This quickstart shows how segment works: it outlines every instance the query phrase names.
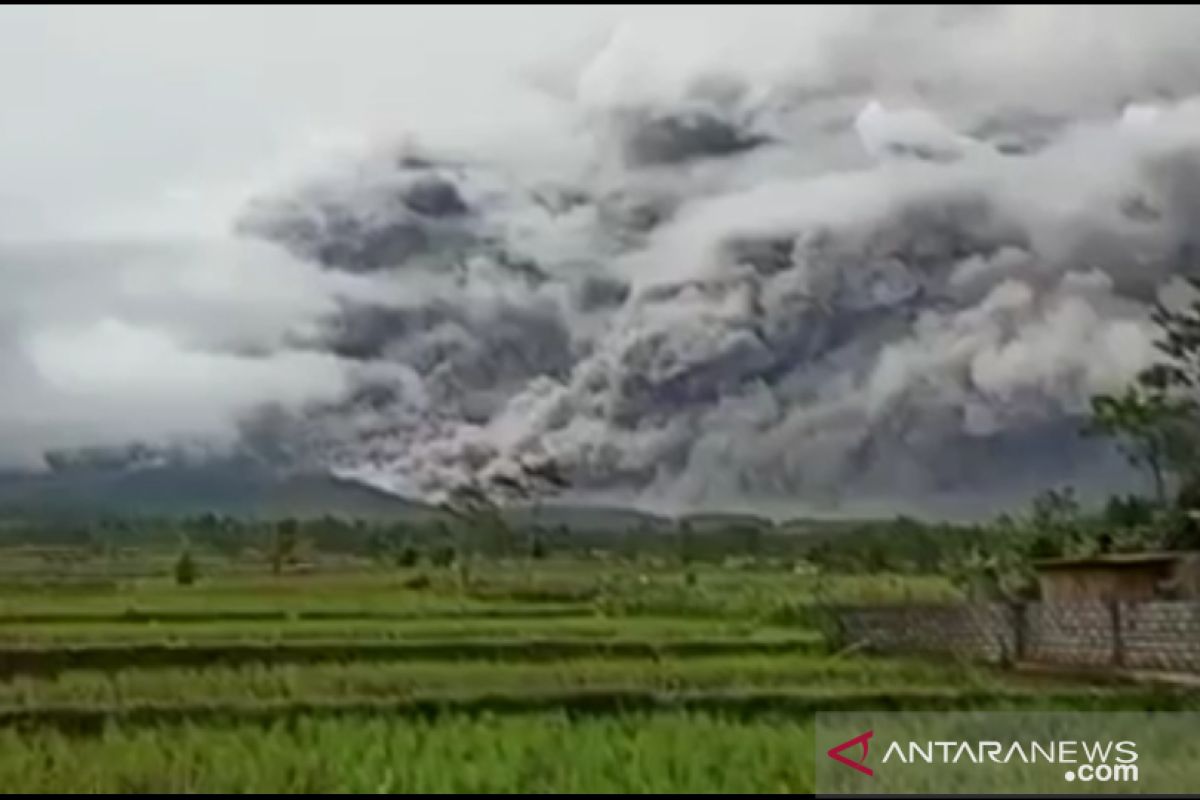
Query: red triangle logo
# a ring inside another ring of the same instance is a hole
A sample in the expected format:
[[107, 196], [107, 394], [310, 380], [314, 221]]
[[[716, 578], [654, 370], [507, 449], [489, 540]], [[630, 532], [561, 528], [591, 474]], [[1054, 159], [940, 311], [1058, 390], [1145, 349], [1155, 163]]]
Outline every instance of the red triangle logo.
[[[874, 732], [870, 730], [835, 746], [827, 750], [827, 755], [834, 760], [869, 776], [873, 776], [873, 770], [865, 765], [869, 747], [868, 743]], [[856, 761], [842, 755], [842, 751], [858, 746], [862, 746], [862, 756]]]

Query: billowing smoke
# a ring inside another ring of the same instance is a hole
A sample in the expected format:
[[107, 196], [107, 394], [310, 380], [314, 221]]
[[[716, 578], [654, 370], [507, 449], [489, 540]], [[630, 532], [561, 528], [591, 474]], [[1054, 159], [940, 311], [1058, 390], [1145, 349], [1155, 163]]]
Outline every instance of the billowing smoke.
[[1109, 447], [1078, 435], [1090, 394], [1122, 385], [1154, 356], [1146, 308], [1196, 269], [1200, 232], [1200, 53], [1190, 39], [1200, 16], [1191, 9], [921, 8], [735, 12], [694, 22], [666, 15], [634, 18], [547, 83], [558, 99], [559, 120], [545, 131], [547, 163], [422, 140], [365, 152], [359, 162], [264, 191], [237, 217], [236, 232], [298, 259], [322, 300], [271, 344], [271, 352], [338, 368], [319, 391], [297, 386], [304, 399], [239, 410], [241, 445], [279, 460], [333, 468], [406, 494], [433, 497], [471, 476], [503, 473], [524, 457], [552, 457], [579, 493], [665, 507], [709, 506], [984, 509], [1063, 480], [1097, 488], [1128, 477]]

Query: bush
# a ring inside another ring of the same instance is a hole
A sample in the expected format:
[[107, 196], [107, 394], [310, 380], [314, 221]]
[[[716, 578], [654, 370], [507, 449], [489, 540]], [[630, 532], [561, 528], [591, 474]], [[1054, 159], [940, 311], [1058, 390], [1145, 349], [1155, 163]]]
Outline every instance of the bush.
[[396, 563], [398, 567], [411, 568], [417, 566], [420, 555], [416, 548], [409, 546], [405, 546], [396, 554]]
[[1029, 558], [1037, 560], [1041, 559], [1056, 558], [1062, 556], [1063, 550], [1061, 542], [1054, 537], [1044, 533], [1036, 536], [1030, 544], [1027, 553]]
[[531, 557], [535, 560], [544, 560], [548, 554], [548, 548], [540, 537], [535, 537], [532, 542], [530, 552]]
[[429, 588], [433, 583], [427, 574], [422, 573], [405, 580], [402, 584], [404, 588], [412, 590], [421, 590]]
[[1180, 509], [1175, 509], [1165, 515], [1160, 522], [1162, 533], [1163, 544], [1167, 549], [1184, 550], [1190, 550], [1200, 548], [1200, 521], [1194, 513]]
[[1148, 500], [1135, 495], [1123, 496], [1110, 496], [1104, 509], [1104, 522], [1110, 526], [1121, 528], [1132, 528], [1149, 525], [1154, 521], [1155, 506]]
[[188, 550], [185, 549], [180, 555], [174, 566], [174, 576], [176, 584], [182, 586], [188, 586], [193, 584], [198, 576], [198, 571], [195, 563]]
[[457, 556], [455, 548], [451, 545], [443, 545], [434, 549], [430, 557], [431, 563], [435, 566], [443, 568], [448, 568], [454, 564]]

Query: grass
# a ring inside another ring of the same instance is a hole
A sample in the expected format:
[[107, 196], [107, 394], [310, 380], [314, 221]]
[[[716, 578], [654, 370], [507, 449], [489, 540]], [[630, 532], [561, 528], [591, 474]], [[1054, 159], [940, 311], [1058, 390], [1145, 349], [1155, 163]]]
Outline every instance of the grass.
[[816, 576], [770, 567], [564, 561], [472, 563], [467, 581], [455, 570], [343, 570], [274, 577], [242, 571], [205, 576], [198, 585], [180, 588], [164, 577], [30, 578], [0, 588], [0, 745], [0, 786], [11, 791], [209, 791], [812, 792], [812, 714], [821, 710], [1000, 708], [1186, 708], [1196, 699], [1125, 686], [1013, 674], [956, 663], [832, 654], [816, 629], [813, 609], [826, 602], [947, 600], [956, 592], [941, 576]]
[[535, 567], [517, 563], [481, 564], [473, 567], [469, 584], [462, 585], [455, 570], [424, 569], [269, 576], [218, 575], [187, 588], [175, 586], [167, 576], [69, 585], [53, 580], [21, 586], [0, 584], [0, 619], [26, 619], [32, 616], [211, 614], [226, 611], [233, 614], [437, 614], [542, 607], [579, 609], [596, 608], [618, 616], [653, 615], [764, 618], [819, 600], [831, 602], [933, 601], [957, 598], [959, 592], [942, 576], [816, 576], [780, 570], [735, 569], [703, 564], [688, 568], [620, 564], [540, 563]]
[[291, 620], [246, 618], [240, 617], [190, 620], [185, 623], [151, 616], [145, 621], [99, 619], [92, 621], [0, 623], [0, 646], [20, 644], [36, 645], [99, 642], [193, 642], [343, 640], [433, 640], [547, 638], [653, 638], [669, 641], [727, 636], [766, 638], [794, 635], [798, 629], [775, 625], [763, 625], [751, 620], [726, 619], [641, 617], [624, 619], [591, 614], [510, 616], [477, 616], [464, 612], [451, 616], [389, 618], [298, 618]]
[[1139, 712], [1196, 710], [1197, 699], [1154, 690], [1096, 690], [1077, 687], [1046, 691], [1007, 689], [894, 688], [877, 691], [834, 687], [808, 690], [692, 692], [654, 692], [647, 689], [444, 693], [430, 693], [404, 698], [306, 698], [299, 701], [222, 703], [133, 703], [118, 705], [71, 705], [0, 709], [0, 727], [37, 731], [53, 728], [77, 735], [97, 735], [113, 725], [128, 727], [161, 727], [166, 725], [251, 723], [265, 726], [302, 720], [377, 717], [387, 719], [434, 719], [456, 714], [479, 715], [562, 712], [577, 718], [671, 711], [703, 712], [744, 720], [766, 717], [809, 718], [818, 713], [994, 711], [1134, 711]]
[[95, 736], [79, 738], [53, 728], [0, 730], [0, 786], [31, 792], [332, 792], [679, 793], [808, 793], [814, 791], [814, 731], [811, 717], [769, 712], [748, 718], [715, 710], [682, 709], [581, 716], [564, 712], [446, 714], [428, 718], [356, 713], [335, 717], [299, 715], [258, 722], [216, 721], [165, 725], [129, 726], [110, 722]]
[[303, 719], [262, 728], [256, 725], [207, 725], [128, 729], [110, 726], [101, 736], [80, 740], [49, 730], [31, 734], [0, 730], [0, 786], [34, 792], [679, 792], [747, 791], [806, 792], [812, 789], [812, 726], [808, 720], [775, 719], [747, 722], [701, 713], [682, 712], [575, 719], [564, 713], [473, 717], [453, 716], [430, 720], [387, 720], [369, 716], [334, 719]]
[[0, 614], [0, 629], [10, 626], [92, 625], [113, 624], [128, 625], [162, 623], [174, 625], [205, 623], [243, 623], [266, 622], [288, 623], [316, 621], [361, 621], [399, 622], [416, 620], [495, 619], [557, 619], [595, 615], [595, 609], [587, 604], [561, 605], [506, 605], [485, 606], [429, 606], [394, 610], [355, 608], [246, 609], [241, 607], [192, 609], [186, 608], [143, 608], [129, 607], [122, 611], [90, 608], [72, 608], [68, 610], [27, 610]]
[[671, 656], [749, 653], [788, 653], [811, 652], [824, 646], [822, 641], [812, 633], [800, 633], [786, 637], [760, 638], [733, 637], [684, 639], [673, 641], [658, 639], [553, 638], [405, 641], [312, 641], [290, 642], [233, 641], [178, 644], [168, 642], [19, 647], [0, 649], [0, 675], [10, 676], [22, 674], [47, 675], [73, 669], [115, 670], [143, 666], [162, 667], [181, 666], [204, 667], [257, 663], [268, 664], [367, 661], [488, 659], [535, 662], [592, 655], [614, 657], [630, 656], [652, 658]]
[[110, 672], [78, 670], [43, 678], [21, 674], [0, 686], [0, 706], [35, 707], [39, 705], [189, 702], [231, 702], [256, 700], [299, 700], [312, 697], [391, 698], [434, 692], [499, 692], [645, 689], [649, 691], [722, 691], [736, 686], [740, 689], [872, 690], [921, 687], [954, 688], [1021, 687], [1055, 685], [1055, 681], [1005, 674], [992, 670], [909, 659], [856, 660], [809, 654], [759, 655], [761, 654], [652, 658], [579, 658], [541, 663], [520, 663], [487, 661], [379, 663], [353, 662], [345, 663], [267, 666], [257, 663], [241, 667], [175, 668], [151, 669], [136, 667]]

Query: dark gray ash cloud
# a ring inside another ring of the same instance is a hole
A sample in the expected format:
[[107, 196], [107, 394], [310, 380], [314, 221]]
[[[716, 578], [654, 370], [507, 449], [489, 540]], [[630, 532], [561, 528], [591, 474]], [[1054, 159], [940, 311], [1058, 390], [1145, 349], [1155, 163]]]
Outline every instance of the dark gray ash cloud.
[[[167, 346], [246, 378], [244, 395], [218, 404], [227, 446], [263, 453], [274, 462], [331, 468], [407, 494], [433, 498], [469, 476], [502, 473], [532, 454], [558, 459], [580, 494], [668, 508], [741, 505], [764, 509], [899, 507], [971, 513], [996, 507], [1057, 481], [1098, 488], [1129, 478], [1110, 448], [1077, 435], [1089, 394], [1121, 385], [1153, 356], [1146, 306], [1197, 269], [1200, 199], [1200, 56], [1187, 35], [1198, 20], [1191, 9], [984, 7], [967, 10], [924, 8], [720, 11], [692, 18], [636, 12], [538, 76], [554, 111], [508, 145], [471, 145], [468, 125], [446, 143], [433, 136], [374, 145], [354, 157], [259, 188], [230, 224], [240, 241], [274, 253], [270, 273], [248, 264], [244, 281], [271, 278], [271, 291], [294, 293], [269, 325], [190, 320], [196, 291], [167, 320], [138, 305], [136, 287], [110, 300], [112, 319], [94, 323], [118, 345], [132, 319], [172, 331]], [[41, 336], [43, 373], [93, 356], [75, 340]], [[142, 438], [212, 437], [217, 420], [204, 427], [169, 420]], [[99, 380], [68, 369], [65, 384]]]

